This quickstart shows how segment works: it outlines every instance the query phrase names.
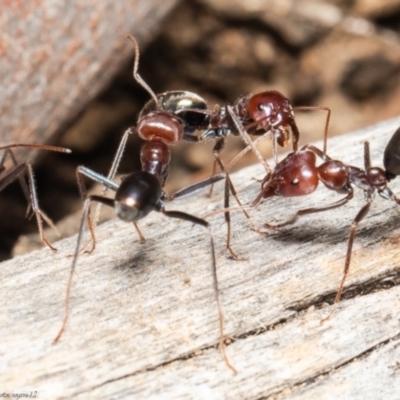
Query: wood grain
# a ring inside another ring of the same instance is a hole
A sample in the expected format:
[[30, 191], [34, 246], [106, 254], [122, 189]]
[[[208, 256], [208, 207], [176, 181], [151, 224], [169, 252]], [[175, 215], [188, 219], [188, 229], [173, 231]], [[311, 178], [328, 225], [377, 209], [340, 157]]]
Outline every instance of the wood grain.
[[[217, 312], [213, 299], [210, 269], [210, 257], [206, 230], [153, 213], [141, 225], [148, 241], [140, 246], [134, 227], [116, 219], [98, 228], [98, 247], [93, 255], [80, 257], [72, 291], [71, 316], [67, 329], [60, 343], [51, 345], [63, 317], [65, 289], [76, 237], [57, 242], [58, 251], [56, 255], [45, 249], [2, 263], [0, 270], [2, 286], [0, 328], [1, 357], [0, 384], [1, 391], [19, 393], [37, 390], [40, 398], [75, 398], [218, 399], [225, 398], [256, 399], [263, 398], [286, 399], [396, 399], [399, 392], [400, 295], [398, 265], [399, 210], [393, 203], [377, 197], [369, 215], [362, 223], [356, 236], [352, 264], [343, 299], [330, 320], [321, 325], [321, 319], [329, 314], [331, 307], [325, 302], [332, 299], [338, 286], [343, 268], [349, 225], [364, 202], [362, 193], [357, 192], [354, 201], [337, 210], [303, 218], [294, 226], [264, 237], [250, 230], [244, 217], [239, 212], [233, 215], [234, 236], [233, 245], [236, 251], [249, 259], [241, 262], [229, 259], [224, 249], [225, 229], [222, 215], [210, 217], [217, 246], [218, 272], [227, 333], [234, 341], [227, 348], [228, 355], [239, 372], [235, 376], [228, 370], [215, 346], [218, 342]], [[331, 139], [328, 154], [359, 166], [363, 165], [363, 141], [370, 140], [373, 164], [382, 165], [382, 152], [389, 138], [400, 123], [398, 118], [367, 129]], [[321, 187], [311, 197], [289, 200], [273, 199], [250, 211], [256, 224], [284, 219], [299, 208], [334, 201], [339, 196]], [[199, 215], [220, 208], [222, 194], [220, 186], [211, 200], [202, 192], [169, 204], [167, 209], [179, 209]], [[247, 204], [256, 197], [260, 185], [249, 179], [263, 175], [261, 167], [257, 165], [234, 173], [233, 179], [243, 201]], [[400, 193], [400, 184], [395, 180], [391, 186], [395, 193]]]
[[0, 129], [0, 143], [27, 142], [44, 143], [74, 119], [88, 101], [98, 94], [133, 53], [132, 47], [126, 40], [126, 34], [134, 35], [141, 42], [148, 40], [157, 30], [162, 19], [178, 1], [170, 0], [161, 2], [149, 0], [119, 1], [104, 0], [100, 2], [91, 0], [68, 2], [55, 2], [51, 0], [26, 0], [17, 2], [3, 1], [0, 17], [0, 26], [2, 34], [0, 41], [0, 85], [2, 92], [0, 103], [1, 124]]

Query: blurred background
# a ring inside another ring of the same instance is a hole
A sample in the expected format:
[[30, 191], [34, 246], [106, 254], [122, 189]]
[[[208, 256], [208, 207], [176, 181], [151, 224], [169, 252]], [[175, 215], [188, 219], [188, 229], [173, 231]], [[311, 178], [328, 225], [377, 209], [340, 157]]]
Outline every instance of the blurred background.
[[[58, 226], [64, 236], [77, 233], [77, 217], [64, 218], [72, 214], [80, 215], [82, 204], [76, 184], [75, 170], [78, 165], [84, 165], [106, 175], [124, 130], [136, 124], [137, 114], [150, 96], [132, 79], [133, 50], [125, 35], [131, 34], [138, 38], [141, 49], [139, 72], [156, 93], [172, 90], [187, 90], [195, 92], [207, 100], [209, 107], [230, 103], [247, 94], [272, 89], [279, 90], [289, 98], [294, 106], [320, 105], [332, 108], [329, 136], [341, 134], [398, 115], [400, 107], [400, 0], [222, 0], [166, 1], [161, 11], [157, 1], [120, 1], [117, 6], [85, 2], [85, 10], [76, 2], [67, 4], [68, 10], [55, 7], [49, 11], [49, 2], [43, 1], [33, 8], [31, 2], [23, 1], [17, 6], [5, 6], [0, 19], [1, 32], [0, 49], [4, 62], [0, 70], [2, 87], [6, 94], [1, 99], [2, 120], [1, 143], [24, 142], [49, 143], [72, 148], [73, 155], [41, 154], [39, 158], [26, 152], [17, 153], [19, 161], [33, 160], [39, 200], [42, 209], [56, 222], [65, 220]], [[26, 201], [18, 184], [12, 184], [0, 193], [0, 260], [41, 246], [34, 218], [29, 221], [25, 218]], [[174, 147], [170, 175], [165, 191], [171, 192], [210, 175], [213, 165], [212, 142], [205, 144], [180, 144]], [[324, 111], [296, 113], [302, 144], [322, 139], [325, 117]], [[133, 135], [129, 140], [119, 172], [124, 173], [140, 169], [139, 156], [141, 141]], [[227, 163], [244, 147], [240, 138], [229, 138], [221, 156]], [[250, 153], [237, 164], [236, 169], [257, 161]], [[267, 139], [262, 146], [265, 156], [271, 155], [271, 141]], [[37, 58], [25, 55], [32, 50], [46, 54]], [[86, 11], [88, 15], [76, 29], [75, 23]], [[35, 96], [36, 111], [29, 97]], [[50, 64], [54, 70], [51, 74], [45, 70]], [[112, 215], [112, 210], [107, 210], [104, 217]], [[56, 237], [49, 232], [48, 237], [53, 241]], [[81, 61], [72, 60], [78, 53]], [[37, 116], [38, 122], [30, 123]]]

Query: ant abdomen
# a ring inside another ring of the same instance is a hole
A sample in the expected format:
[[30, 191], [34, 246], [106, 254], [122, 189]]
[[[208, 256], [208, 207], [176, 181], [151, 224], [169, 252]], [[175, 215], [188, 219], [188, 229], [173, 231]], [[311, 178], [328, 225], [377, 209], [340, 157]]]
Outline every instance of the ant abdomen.
[[138, 120], [136, 129], [140, 137], [146, 141], [159, 140], [169, 146], [178, 143], [182, 138], [184, 131], [181, 120], [173, 115], [164, 111], [155, 111], [147, 114]]
[[162, 194], [162, 190], [160, 182], [156, 176], [146, 171], [139, 171], [130, 174], [124, 178], [116, 192], [114, 204], [115, 211], [118, 217], [125, 221], [132, 222], [137, 221], [144, 217], [152, 211], [155, 210]]
[[387, 145], [384, 152], [384, 165], [386, 172], [386, 176], [389, 181], [393, 179], [400, 174], [400, 127], [395, 132], [390, 140]]
[[187, 91], [171, 91], [163, 93], [157, 95], [158, 105], [154, 99], [149, 100], [142, 109], [139, 115], [139, 120], [147, 114], [154, 111], [164, 110], [170, 113], [178, 115], [182, 120], [184, 124], [184, 132], [188, 134], [192, 133], [199, 129], [206, 129], [209, 123], [209, 114], [200, 112], [196, 112], [196, 110], [205, 111], [208, 109], [206, 101], [201, 97], [194, 93]]
[[309, 151], [298, 151], [300, 152], [290, 154], [280, 163], [276, 167], [270, 178], [263, 187], [263, 198], [274, 196], [291, 197], [302, 196], [314, 192], [318, 185], [318, 174], [316, 166], [316, 158], [315, 154]]

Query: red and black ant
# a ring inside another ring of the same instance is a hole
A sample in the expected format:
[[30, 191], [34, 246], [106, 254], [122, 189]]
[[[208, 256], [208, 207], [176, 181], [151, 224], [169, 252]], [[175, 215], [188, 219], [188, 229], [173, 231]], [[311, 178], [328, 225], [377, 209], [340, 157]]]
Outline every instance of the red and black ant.
[[[57, 342], [65, 329], [69, 313], [69, 302], [72, 280], [77, 263], [82, 241], [85, 221], [87, 220], [91, 235], [92, 247], [89, 253], [93, 251], [96, 243], [94, 227], [90, 214], [90, 205], [92, 201], [109, 206], [114, 208], [116, 215], [122, 220], [133, 223], [139, 235], [141, 242], [145, 240], [138, 226], [138, 221], [146, 216], [152, 211], [160, 212], [168, 217], [189, 221], [207, 229], [209, 233], [212, 264], [213, 287], [218, 310], [220, 334], [220, 347], [225, 361], [229, 368], [236, 372], [227, 357], [224, 344], [223, 314], [220, 302], [216, 265], [214, 242], [209, 223], [205, 220], [184, 212], [166, 210], [164, 204], [165, 200], [180, 197], [200, 188], [223, 179], [224, 175], [216, 176], [185, 189], [169, 197], [164, 193], [163, 188], [168, 175], [170, 159], [170, 146], [185, 138], [185, 122], [174, 114], [163, 109], [159, 109], [144, 114], [138, 121], [137, 125], [134, 129], [146, 142], [143, 146], [140, 154], [142, 170], [125, 175], [119, 185], [112, 180], [84, 167], [78, 167], [77, 172], [78, 183], [81, 194], [85, 201], [83, 214], [81, 222], [67, 287], [65, 316], [61, 327], [54, 341]], [[115, 198], [108, 198], [103, 195], [92, 195], [88, 196], [81, 175], [85, 176], [101, 184], [108, 189], [115, 191]], [[135, 58], [134, 75], [135, 79], [152, 93], [150, 89], [137, 73], [138, 58]], [[122, 155], [124, 145], [130, 132], [124, 135], [118, 154]], [[135, 51], [138, 57], [138, 49], [136, 41], [131, 37], [135, 47]], [[153, 101], [158, 102], [157, 96], [153, 95]], [[116, 168], [114, 163], [112, 170]]]
[[[94, 201], [114, 208], [116, 215], [122, 220], [133, 223], [137, 230], [142, 241], [144, 240], [143, 236], [137, 226], [137, 221], [145, 217], [152, 211], [160, 212], [170, 218], [176, 218], [188, 221], [206, 228], [209, 232], [213, 286], [218, 310], [220, 334], [220, 345], [224, 360], [230, 369], [236, 372], [227, 357], [224, 344], [224, 328], [222, 307], [220, 303], [213, 235], [209, 223], [205, 220], [184, 212], [166, 210], [164, 204], [165, 196], [161, 183], [164, 178], [163, 170], [167, 167], [165, 161], [168, 160], [168, 155], [159, 150], [163, 148], [157, 141], [150, 141], [142, 153], [142, 171], [134, 172], [125, 176], [119, 185], [103, 176], [85, 167], [79, 167], [77, 172], [80, 189], [85, 198], [84, 208], [67, 287], [65, 316], [61, 327], [54, 341], [57, 342], [65, 329], [69, 313], [69, 301], [72, 284], [72, 279], [75, 271], [82, 242], [85, 221], [87, 220], [92, 235], [93, 245], [96, 241], [90, 215], [90, 204]], [[114, 191], [115, 191], [114, 199], [96, 195], [87, 196], [80, 175], [84, 175]], [[174, 198], [180, 197], [211, 183], [221, 180], [225, 177], [221, 175], [196, 184], [191, 189], [187, 188], [175, 194]], [[150, 144], [154, 144], [154, 151], [150, 151]], [[153, 159], [153, 155], [159, 155], [158, 160]]]
[[[202, 139], [192, 133], [204, 125], [205, 114], [197, 112], [200, 110], [207, 110], [207, 104], [205, 100], [196, 94], [188, 91], [170, 91], [156, 95], [150, 87], [143, 79], [138, 72], [140, 55], [139, 45], [134, 37], [130, 36], [126, 36], [133, 42], [134, 54], [133, 79], [148, 92], [151, 98], [144, 106], [139, 114], [137, 123], [135, 127], [131, 127], [126, 130], [122, 137], [107, 178], [111, 180], [115, 177], [129, 136], [135, 132], [146, 141], [151, 139], [153, 130], [158, 130], [158, 135], [168, 131], [173, 132], [179, 132], [178, 136], [170, 135], [164, 139], [167, 145], [174, 145], [180, 141], [197, 142]], [[94, 225], [96, 225], [98, 220], [100, 209], [98, 205], [94, 219]], [[168, 162], [162, 179], [165, 181], [168, 170]], [[106, 195], [108, 189], [106, 186], [101, 194]], [[147, 151], [144, 147], [141, 151]]]
[[[248, 151], [255, 145], [249, 135], [259, 137], [256, 141], [263, 139], [267, 135], [273, 135], [273, 151], [276, 163], [278, 154], [277, 145], [285, 148], [292, 140], [292, 148], [295, 153], [298, 149], [298, 143], [300, 135], [295, 119], [294, 110], [322, 110], [327, 112], [324, 133], [324, 152], [326, 151], [326, 147], [331, 110], [327, 107], [313, 106], [301, 106], [293, 107], [288, 99], [278, 91], [272, 90], [252, 95], [244, 96], [236, 101], [233, 106], [222, 106], [216, 105], [213, 110], [204, 111], [209, 115], [203, 122], [209, 125], [202, 128], [206, 131], [200, 136], [204, 139], [215, 139], [216, 143], [213, 149], [214, 158], [213, 175], [217, 164], [226, 175], [226, 179], [224, 208], [229, 209], [229, 189], [234, 196], [239, 206], [252, 225], [253, 230], [260, 232], [255, 226], [245, 209], [243, 208], [228, 174], [231, 167]], [[227, 135], [241, 136], [248, 146], [243, 150], [225, 167], [220, 157], [220, 151], [223, 149]], [[231, 229], [230, 222], [230, 214], [227, 210], [224, 217], [227, 224], [227, 248], [235, 259], [239, 259], [233, 251], [230, 244]], [[272, 170], [257, 150], [255, 154], [268, 172]], [[209, 196], [211, 196], [213, 187], [211, 186]]]
[[[42, 242], [53, 251], [56, 250], [45, 237], [43, 227], [43, 220], [51, 227], [57, 231], [51, 219], [40, 209], [37, 195], [35, 182], [32, 165], [28, 162], [20, 163], [17, 161], [12, 149], [22, 147], [64, 153], [71, 153], [71, 150], [65, 148], [38, 144], [27, 144], [18, 143], [2, 146], [0, 147], [0, 151], [4, 150], [0, 160], [0, 191], [1, 191], [14, 181], [18, 179], [24, 195], [29, 205], [27, 212], [28, 216], [31, 209], [33, 214], [35, 214], [37, 222], [40, 237]], [[8, 156], [11, 160], [13, 167], [10, 171], [6, 171], [5, 163]], [[28, 178], [28, 186], [24, 178], [25, 171], [26, 171]]]
[[[206, 101], [196, 94], [188, 91], [171, 91], [156, 95], [150, 87], [143, 79], [138, 72], [140, 53], [138, 43], [132, 36], [127, 36], [133, 43], [135, 55], [134, 59], [133, 74], [134, 79], [150, 94], [151, 98], [145, 105], [140, 112], [136, 126], [127, 130], [122, 137], [107, 178], [112, 180], [115, 176], [129, 136], [133, 133], [137, 133], [139, 137], [147, 141], [141, 151], [141, 158], [147, 160], [142, 162], [142, 168], [150, 168], [150, 166], [143, 167], [143, 162], [152, 163], [168, 153], [168, 160], [164, 160], [164, 171], [153, 171], [160, 174], [161, 183], [163, 187], [168, 174], [169, 160], [169, 152], [166, 147], [174, 145], [181, 141], [196, 142], [205, 140], [193, 133], [199, 130], [203, 130], [209, 127], [209, 115]], [[229, 195], [229, 189], [235, 198], [239, 205], [241, 205], [229, 176], [225, 170], [222, 162], [218, 157], [217, 161], [221, 169], [226, 175], [226, 199]], [[238, 258], [228, 242], [227, 247], [234, 258]], [[97, 222], [99, 213], [99, 206], [94, 217], [94, 227]], [[101, 195], [105, 196], [108, 190], [106, 186]], [[230, 232], [230, 220], [227, 219], [228, 228]], [[208, 180], [209, 184], [213, 184], [213, 180]], [[168, 200], [173, 199], [169, 196]]]
[[[264, 226], [271, 229], [277, 229], [294, 223], [303, 215], [326, 211], [342, 206], [352, 199], [354, 194], [354, 186], [364, 191], [366, 203], [360, 210], [354, 219], [351, 225], [343, 274], [335, 299], [334, 304], [340, 301], [345, 281], [349, 271], [351, 260], [352, 248], [358, 224], [365, 218], [369, 211], [376, 192], [384, 198], [400, 204], [400, 199], [395, 196], [388, 186], [389, 182], [400, 174], [400, 128], [395, 132], [385, 148], [384, 155], [384, 169], [371, 166], [369, 142], [364, 142], [364, 169], [346, 164], [341, 161], [332, 159], [324, 152], [312, 145], [304, 146], [300, 151], [291, 153], [279, 163], [272, 172], [267, 174], [262, 183], [260, 193], [251, 205], [256, 206], [261, 199], [275, 196], [288, 197], [302, 196], [314, 193], [320, 181], [329, 189], [347, 195], [341, 199], [331, 204], [324, 206], [299, 210], [293, 217], [282, 223], [274, 225], [266, 223]], [[321, 165], [317, 166], [317, 156], [323, 161]]]
[[[326, 145], [331, 111], [329, 107], [313, 106], [299, 106], [293, 107], [288, 99], [281, 93], [275, 90], [269, 90], [253, 95], [244, 96], [236, 101], [233, 106], [226, 105], [222, 107], [217, 104], [212, 111], [208, 111], [209, 115], [205, 121], [209, 123], [201, 138], [217, 140], [213, 150], [213, 153], [216, 160], [214, 164], [214, 172], [219, 159], [219, 154], [223, 147], [227, 136], [232, 135], [236, 136], [241, 135], [246, 144], [250, 145], [249, 141], [251, 140], [248, 135], [254, 136], [263, 136], [271, 134], [273, 138], [273, 153], [277, 164], [277, 146], [286, 147], [292, 139], [292, 148], [295, 153], [298, 149], [298, 142], [300, 138], [300, 134], [295, 119], [294, 110], [322, 110], [327, 112], [324, 133], [324, 153], [326, 150]], [[230, 167], [251, 148], [247, 147], [230, 163]], [[271, 170], [265, 162], [262, 156], [256, 151], [259, 160], [267, 170]], [[245, 131], [247, 135], [243, 135]]]

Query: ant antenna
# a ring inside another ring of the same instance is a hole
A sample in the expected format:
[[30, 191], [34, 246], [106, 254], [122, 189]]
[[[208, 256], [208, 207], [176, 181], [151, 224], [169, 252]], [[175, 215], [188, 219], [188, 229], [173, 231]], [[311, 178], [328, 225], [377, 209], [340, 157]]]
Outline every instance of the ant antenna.
[[132, 41], [135, 53], [133, 71], [133, 76], [137, 83], [141, 85], [150, 95], [153, 99], [154, 100], [158, 107], [160, 107], [158, 99], [156, 95], [149, 86], [138, 73], [139, 61], [140, 55], [139, 46], [135, 38], [130, 35], [126, 37]]

